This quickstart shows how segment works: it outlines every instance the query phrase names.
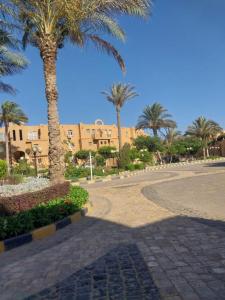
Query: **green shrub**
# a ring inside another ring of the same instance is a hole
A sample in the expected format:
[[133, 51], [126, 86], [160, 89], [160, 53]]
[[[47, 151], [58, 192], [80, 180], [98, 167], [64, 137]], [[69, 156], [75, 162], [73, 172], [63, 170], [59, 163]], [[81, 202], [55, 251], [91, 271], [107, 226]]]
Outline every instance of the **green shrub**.
[[105, 174], [104, 169], [102, 168], [95, 168], [93, 171], [93, 175], [98, 176], [104, 176]]
[[0, 180], [5, 178], [7, 175], [7, 164], [5, 160], [0, 160]]
[[105, 162], [106, 164], [105, 159], [103, 156], [99, 155], [98, 154], [95, 158], [95, 160], [97, 167], [101, 167], [105, 166]]
[[153, 157], [152, 153], [151, 153], [148, 151], [142, 151], [140, 154], [140, 161], [144, 163], [154, 164], [153, 163]]
[[78, 151], [75, 155], [76, 158], [83, 160], [87, 160], [89, 157], [91, 151], [92, 158], [93, 157], [95, 157], [96, 153], [96, 152], [89, 150], [82, 150]]
[[71, 164], [67, 167], [65, 174], [65, 178], [68, 179], [76, 179], [86, 177], [90, 175], [90, 169], [82, 167], [77, 167]]
[[130, 163], [131, 164], [129, 164], [125, 166], [125, 170], [130, 171], [134, 171], [135, 169], [135, 165]]
[[122, 148], [120, 152], [119, 159], [119, 167], [122, 168], [126, 168], [126, 166], [127, 166], [131, 163], [130, 154], [131, 147], [127, 142]]
[[115, 154], [116, 149], [115, 147], [109, 146], [105, 146], [101, 147], [98, 151], [98, 153], [106, 159], [115, 157], [116, 153]]
[[140, 163], [138, 164], [134, 164], [135, 171], [136, 170], [143, 170], [145, 168], [145, 164], [144, 163]]
[[0, 217], [0, 240], [6, 239], [12, 237], [22, 234], [26, 233], [36, 228], [42, 227], [63, 219], [64, 218], [80, 210], [88, 200], [88, 192], [80, 187], [75, 187], [71, 186], [68, 195], [62, 198], [52, 200], [47, 203], [43, 203], [32, 209], [28, 211], [19, 213], [15, 215], [6, 217]]
[[17, 174], [27, 176], [35, 176], [35, 169], [31, 167], [31, 165], [25, 160], [20, 160], [18, 164], [13, 168], [12, 172], [13, 174]]

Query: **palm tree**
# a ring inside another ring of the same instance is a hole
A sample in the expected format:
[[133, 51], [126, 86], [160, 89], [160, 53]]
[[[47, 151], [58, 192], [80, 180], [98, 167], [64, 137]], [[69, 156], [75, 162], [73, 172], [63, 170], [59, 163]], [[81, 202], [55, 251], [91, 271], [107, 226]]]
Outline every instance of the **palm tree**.
[[67, 40], [78, 46], [83, 47], [90, 41], [99, 49], [113, 56], [118, 62], [122, 70], [125, 71], [125, 65], [123, 59], [113, 45], [101, 37], [102, 34], [109, 34], [123, 41], [125, 40], [125, 34], [114, 15], [134, 15], [142, 17], [148, 17], [151, 6], [151, 0], [85, 0], [44, 0], [40, 1], [34, 0], [9, 0], [10, 3], [14, 4], [14, 11], [24, 30], [23, 42], [25, 47], [28, 42], [38, 48], [43, 61], [46, 90], [46, 96], [48, 104], [49, 145], [49, 153], [50, 175], [51, 180], [57, 182], [64, 180], [63, 173], [63, 163], [62, 146], [60, 138], [60, 134], [58, 110], [57, 104], [58, 100], [58, 94], [56, 82], [56, 64], [58, 49], [63, 47]]
[[202, 148], [204, 160], [209, 154], [208, 153], [208, 143], [211, 139], [215, 138], [218, 134], [222, 132], [223, 130], [219, 125], [219, 124], [212, 120], [208, 120], [204, 117], [201, 116], [194, 121], [192, 125], [188, 127], [186, 132], [185, 135], [192, 136], [196, 137], [202, 141]]
[[166, 128], [165, 131], [164, 135], [163, 133], [165, 139], [165, 143], [169, 146], [171, 146], [175, 140], [179, 138], [180, 136], [181, 138], [181, 132], [177, 130], [174, 128]]
[[0, 4], [0, 92], [5, 92], [13, 94], [15, 93], [15, 89], [10, 85], [2, 81], [2, 77], [12, 75], [21, 71], [27, 66], [27, 62], [25, 58], [20, 54], [14, 51], [19, 49], [19, 44], [18, 40], [13, 37], [10, 33], [12, 30], [11, 26], [7, 22], [4, 17], [4, 14], [9, 12], [6, 7], [2, 4]]
[[9, 124], [11, 123], [19, 125], [28, 121], [27, 117], [19, 106], [19, 105], [13, 102], [9, 101], [5, 101], [1, 106], [0, 117], [0, 125], [5, 127], [5, 142], [6, 154], [6, 158], [8, 169], [8, 174], [10, 174], [10, 165], [9, 152], [10, 154], [9, 147]]
[[168, 119], [172, 116], [168, 113], [167, 112], [168, 110], [164, 108], [161, 104], [157, 103], [152, 104], [154, 105], [147, 105], [144, 110], [142, 115], [139, 117], [138, 122], [136, 129], [151, 129], [153, 132], [153, 134], [156, 138], [158, 135], [158, 131], [163, 128], [175, 128], [177, 127], [176, 122], [172, 121], [174, 120]]
[[121, 109], [124, 105], [126, 101], [138, 96], [138, 94], [134, 91], [134, 87], [129, 84], [124, 84], [120, 83], [118, 84], [113, 84], [113, 85], [108, 93], [107, 91], [102, 92], [106, 97], [106, 99], [114, 105], [116, 109], [117, 119], [118, 136], [119, 144], [119, 151], [121, 151], [122, 147], [122, 142], [121, 123], [121, 119], [120, 115]]

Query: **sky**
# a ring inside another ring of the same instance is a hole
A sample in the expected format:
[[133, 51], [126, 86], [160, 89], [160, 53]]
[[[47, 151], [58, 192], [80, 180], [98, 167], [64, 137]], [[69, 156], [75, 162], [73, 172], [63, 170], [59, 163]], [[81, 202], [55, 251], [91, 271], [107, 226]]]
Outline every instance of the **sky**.
[[[91, 45], [82, 50], [68, 44], [60, 51], [57, 64], [57, 76], [59, 95], [59, 110], [61, 123], [92, 123], [99, 118], [107, 124], [116, 124], [116, 119], [115, 111], [111, 103], [107, 102], [101, 92], [109, 89], [113, 83], [121, 82], [133, 84], [140, 97], [130, 100], [123, 108], [121, 116], [123, 126], [135, 126], [138, 118], [146, 105], [150, 105], [157, 101], [167, 108], [177, 122], [179, 130], [183, 131], [198, 117], [202, 115], [216, 121], [225, 129], [225, 16], [225, 0], [156, 0], [149, 20], [127, 17], [120, 18], [120, 23], [125, 30], [127, 35], [126, 43], [122, 43], [110, 38], [125, 60], [128, 72], [124, 76], [113, 58], [98, 52]], [[42, 63], [38, 50], [29, 46], [24, 54], [28, 59], [30, 63], [28, 68], [20, 74], [4, 79], [19, 90], [16, 96], [0, 94], [0, 101], [9, 100], [17, 102], [29, 117], [29, 124], [45, 124], [47, 120], [47, 105], [45, 97]]]

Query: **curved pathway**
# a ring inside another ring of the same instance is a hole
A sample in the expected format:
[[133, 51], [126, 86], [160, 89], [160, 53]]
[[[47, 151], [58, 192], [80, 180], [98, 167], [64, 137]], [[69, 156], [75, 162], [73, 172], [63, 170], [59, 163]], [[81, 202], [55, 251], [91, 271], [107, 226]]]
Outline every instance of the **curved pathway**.
[[224, 167], [219, 164], [211, 165], [192, 166], [148, 173], [120, 181], [115, 181], [108, 183], [99, 183], [88, 187], [94, 207], [89, 216], [77, 224], [71, 225], [60, 231], [53, 237], [15, 249], [0, 255], [0, 281], [1, 299], [109, 299], [128, 300], [149, 299], [184, 300], [189, 299], [220, 300], [225, 299], [225, 231], [220, 228], [200, 223], [198, 218], [190, 217], [181, 215], [179, 211], [169, 210], [164, 207], [154, 199], [149, 200], [143, 195], [142, 190], [150, 187], [179, 183], [173, 188], [176, 195], [176, 188], [180, 183], [192, 180], [208, 180], [209, 176], [222, 176], [225, 172]]

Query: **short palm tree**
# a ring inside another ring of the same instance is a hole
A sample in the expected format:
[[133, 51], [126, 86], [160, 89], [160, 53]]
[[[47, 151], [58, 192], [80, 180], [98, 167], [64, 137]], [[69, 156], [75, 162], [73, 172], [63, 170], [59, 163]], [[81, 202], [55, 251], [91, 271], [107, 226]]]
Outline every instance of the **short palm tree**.
[[165, 143], [169, 146], [171, 146], [175, 140], [177, 140], [180, 136], [181, 138], [181, 132], [177, 130], [174, 128], [166, 128], [165, 131], [164, 135], [163, 133], [165, 139]]
[[123, 71], [125, 70], [124, 61], [116, 49], [107, 41], [103, 39], [100, 35], [109, 34], [123, 41], [126, 38], [124, 32], [119, 25], [115, 15], [134, 15], [142, 17], [148, 16], [151, 5], [151, 0], [127, 0], [123, 1], [119, 0], [62, 0], [9, 0], [14, 6], [14, 11], [20, 23], [24, 29], [24, 34], [23, 38], [24, 46], [28, 43], [30, 43], [38, 48], [44, 65], [44, 72], [46, 88], [46, 96], [48, 104], [49, 145], [49, 151], [50, 177], [52, 181], [63, 181], [63, 157], [59, 123], [58, 109], [57, 105], [58, 97], [56, 82], [56, 64], [58, 49], [63, 47], [65, 42], [69, 41], [78, 46], [83, 47], [89, 42], [93, 42], [97, 48], [104, 51], [113, 56], [118, 62]]
[[8, 174], [10, 174], [10, 163], [9, 152], [10, 154], [9, 147], [9, 124], [11, 123], [19, 125], [28, 121], [27, 117], [19, 106], [19, 105], [13, 102], [9, 101], [5, 101], [1, 106], [0, 117], [0, 125], [5, 127], [5, 141], [6, 155], [6, 159], [8, 167]]
[[192, 125], [188, 127], [186, 132], [185, 135], [196, 137], [202, 141], [202, 148], [203, 154], [204, 160], [208, 154], [208, 144], [210, 140], [214, 138], [220, 133], [223, 131], [219, 124], [212, 120], [208, 120], [204, 117], [200, 117], [194, 121]]
[[125, 102], [138, 96], [139, 95], [135, 92], [134, 87], [129, 84], [124, 84], [121, 83], [117, 84], [113, 84], [109, 92], [105, 91], [103, 93], [106, 97], [106, 99], [114, 105], [116, 109], [117, 117], [118, 138], [119, 144], [119, 151], [121, 151], [122, 147], [122, 142], [121, 123], [121, 115], [120, 117], [121, 108], [124, 106]]
[[138, 122], [136, 129], [149, 129], [153, 131], [153, 134], [156, 138], [158, 135], [158, 131], [164, 128], [175, 128], [177, 127], [176, 122], [170, 119], [168, 119], [172, 116], [167, 112], [168, 110], [164, 108], [161, 104], [157, 103], [152, 104], [154, 105], [147, 105], [144, 110], [142, 115], [139, 117]]

